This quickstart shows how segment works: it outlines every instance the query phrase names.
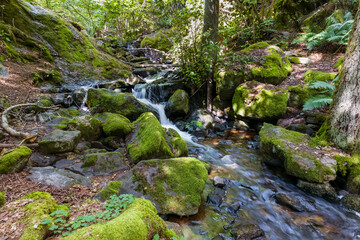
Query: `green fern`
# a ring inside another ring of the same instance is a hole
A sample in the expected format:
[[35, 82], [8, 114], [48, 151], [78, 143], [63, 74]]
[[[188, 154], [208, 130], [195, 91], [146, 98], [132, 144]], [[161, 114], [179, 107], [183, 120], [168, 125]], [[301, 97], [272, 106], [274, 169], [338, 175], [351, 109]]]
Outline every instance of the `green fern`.
[[332, 97], [327, 95], [317, 95], [307, 100], [304, 104], [303, 109], [304, 111], [309, 110], [315, 109], [319, 108], [324, 107], [331, 104], [332, 100]]
[[335, 13], [328, 17], [326, 20], [327, 27], [321, 32], [317, 34], [312, 32], [305, 33], [296, 38], [292, 43], [298, 43], [303, 42], [307, 43], [307, 48], [310, 49], [321, 45], [325, 43], [335, 42], [341, 45], [347, 45], [352, 27], [354, 22], [351, 12], [347, 12], [343, 17], [344, 21], [340, 22], [336, 19], [334, 15]]

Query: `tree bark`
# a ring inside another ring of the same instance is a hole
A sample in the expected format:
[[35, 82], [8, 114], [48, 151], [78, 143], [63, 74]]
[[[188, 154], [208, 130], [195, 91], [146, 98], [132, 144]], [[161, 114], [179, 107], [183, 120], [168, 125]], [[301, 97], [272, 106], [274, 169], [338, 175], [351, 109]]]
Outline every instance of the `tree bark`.
[[329, 121], [329, 133], [331, 138], [335, 144], [344, 149], [350, 151], [359, 151], [360, 143], [360, 13], [360, 4], [359, 2], [358, 12], [355, 18], [354, 25], [352, 30], [345, 57], [345, 59], [339, 78], [339, 85], [334, 95], [334, 99], [331, 111], [331, 115]]
[[214, 47], [207, 48], [209, 52], [209, 56], [211, 57], [211, 70], [208, 72], [206, 82], [207, 80], [207, 95], [206, 100], [207, 104], [207, 109], [210, 113], [212, 110], [212, 99], [213, 83], [213, 79], [215, 67], [217, 60], [217, 50], [216, 46], [218, 37], [219, 13], [219, 0], [205, 0], [204, 19], [204, 24], [203, 33], [210, 34], [204, 38], [202, 43], [206, 46], [212, 45]]

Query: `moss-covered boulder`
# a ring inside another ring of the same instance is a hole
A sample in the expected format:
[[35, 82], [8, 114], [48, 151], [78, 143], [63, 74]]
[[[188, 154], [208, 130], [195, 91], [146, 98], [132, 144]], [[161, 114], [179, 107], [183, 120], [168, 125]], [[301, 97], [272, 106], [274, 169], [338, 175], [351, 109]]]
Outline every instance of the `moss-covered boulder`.
[[234, 111], [236, 115], [247, 118], [256, 119], [276, 119], [281, 117], [285, 114], [287, 107], [287, 103], [289, 95], [287, 90], [279, 88], [274, 87], [273, 85], [265, 84], [260, 83], [252, 81], [240, 85], [235, 91], [232, 101], [232, 106]]
[[73, 151], [79, 142], [80, 141], [81, 133], [80, 131], [67, 131], [57, 130], [45, 136], [39, 143], [39, 150], [45, 153], [58, 153], [69, 152]]
[[324, 81], [326, 82], [334, 80], [334, 79], [336, 76], [336, 74], [334, 73], [327, 73], [318, 71], [308, 70], [304, 75], [304, 81], [307, 83], [312, 83], [318, 81]]
[[309, 138], [307, 135], [300, 133], [288, 130], [265, 123], [259, 134], [261, 138], [260, 147], [265, 158], [265, 162], [272, 165], [284, 167], [286, 173], [309, 182], [320, 183], [330, 182], [336, 178], [337, 162], [333, 159], [326, 156], [321, 150], [313, 149], [308, 146]]
[[118, 217], [108, 222], [96, 224], [79, 230], [68, 237], [63, 238], [63, 240], [76, 240], [80, 239], [87, 240], [95, 240], [99, 239], [108, 240], [116, 239], [127, 240], [140, 240], [153, 239], [154, 235], [158, 234], [161, 239], [171, 239], [178, 236], [173, 231], [168, 229], [166, 223], [157, 214], [156, 209], [150, 201], [144, 199], [138, 198]]
[[141, 42], [140, 46], [142, 48], [146, 47], [153, 48], [164, 51], [168, 51], [172, 48], [173, 44], [173, 43], [170, 37], [173, 35], [172, 30], [166, 30], [168, 31], [161, 30], [158, 32], [150, 35], [146, 35]]
[[289, 93], [289, 97], [288, 104], [289, 107], [295, 107], [301, 109], [306, 101], [315, 95], [319, 92], [318, 90], [309, 88], [309, 86], [307, 85], [299, 85], [295, 86], [289, 86], [287, 89]]
[[5, 47], [5, 55], [10, 58], [23, 62], [35, 61], [40, 58], [45, 60], [51, 63], [55, 62], [56, 66], [61, 70], [62, 77], [65, 79], [81, 78], [82, 80], [89, 79], [95, 79], [116, 78], [128, 76], [130, 67], [112, 56], [102, 51], [95, 47], [95, 42], [85, 33], [77, 29], [70, 23], [64, 19], [38, 5], [33, 1], [13, 0], [3, 2], [2, 7], [2, 17], [0, 21], [1, 27], [6, 34], [8, 34], [11, 41], [4, 41]]
[[59, 85], [60, 85], [62, 81], [60, 72], [55, 70], [50, 71], [46, 71], [40, 70], [32, 73], [33, 80], [33, 84], [38, 87], [39, 87], [46, 84]]
[[174, 153], [178, 155], [184, 155], [187, 150], [183, 143], [175, 133], [171, 134], [171, 141], [168, 137], [164, 129], [159, 122], [155, 116], [151, 113], [143, 113], [134, 123], [134, 131], [127, 137], [126, 141], [128, 157], [135, 164], [142, 160], [146, 160], [150, 159], [159, 158], [161, 159], [175, 157]]
[[166, 132], [167, 136], [170, 141], [170, 144], [172, 148], [172, 151], [174, 155], [174, 157], [187, 157], [188, 155], [188, 150], [186, 142], [184, 139], [182, 139], [178, 132], [175, 129], [169, 128], [165, 130], [167, 131]]
[[88, 173], [98, 176], [99, 175], [105, 175], [110, 174], [117, 171], [123, 171], [129, 169], [129, 168], [125, 162], [124, 156], [119, 152], [107, 152], [103, 153], [96, 153], [86, 154], [84, 160], [84, 161], [81, 167]]
[[248, 71], [247, 75], [248, 80], [254, 80], [259, 82], [277, 85], [284, 81], [288, 75], [290, 75], [292, 71], [291, 63], [280, 48], [276, 46], [270, 45], [265, 42], [262, 42], [251, 45], [240, 52], [247, 55], [253, 59], [253, 64], [249, 64], [247, 71]]
[[109, 112], [113, 113], [117, 113], [122, 115], [132, 121], [136, 120], [142, 113], [147, 112], [152, 112], [156, 113], [155, 110], [138, 101], [134, 96], [129, 93], [118, 93], [114, 91], [105, 89], [89, 89], [87, 96], [87, 104], [93, 113]]
[[103, 187], [95, 197], [103, 201], [104, 201], [110, 197], [110, 196], [114, 195], [118, 195], [119, 193], [119, 191], [122, 186], [122, 182], [120, 181], [111, 181], [104, 187]]
[[101, 121], [102, 121], [102, 128], [104, 133], [108, 136], [115, 136], [124, 137], [128, 135], [132, 130], [133, 129], [133, 125], [130, 121], [130, 120], [123, 116], [119, 114], [111, 113], [103, 113], [101, 114], [96, 114], [95, 117]]
[[225, 107], [231, 106], [231, 101], [237, 87], [244, 82], [245, 79], [244, 72], [225, 71], [221, 71], [217, 73], [216, 72], [214, 79], [216, 83], [216, 91], [220, 99], [222, 105]]
[[32, 153], [31, 149], [28, 148], [24, 146], [23, 146], [16, 148], [10, 152], [7, 153], [1, 156], [0, 157], [0, 174], [7, 174], [17, 172], [19, 172], [24, 169]]
[[175, 92], [169, 99], [167, 103], [165, 108], [166, 112], [166, 115], [171, 118], [183, 117], [187, 115], [189, 111], [189, 97], [186, 91], [182, 90], [183, 89], [179, 89], [175, 91]]
[[117, 180], [124, 182], [119, 194], [130, 193], [136, 196], [143, 196], [155, 203], [159, 213], [164, 214], [175, 214], [181, 216], [189, 216], [197, 213], [201, 202], [201, 194], [204, 189], [208, 174], [206, 164], [195, 158], [172, 158], [174, 159], [154, 160], [149, 160], [140, 162], [130, 171]]
[[81, 131], [81, 137], [88, 141], [93, 141], [97, 139], [101, 136], [101, 128], [102, 124], [101, 121], [96, 118], [86, 115], [88, 116], [85, 116], [77, 117], [69, 121], [67, 125], [68, 129], [72, 131], [77, 130]]
[[28, 200], [26, 199], [32, 200], [27, 202], [23, 207], [24, 215], [21, 220], [25, 224], [26, 228], [20, 239], [23, 240], [34, 240], [45, 239], [49, 232], [49, 225], [45, 225], [41, 224], [42, 220], [48, 218], [53, 218], [49, 215], [53, 212], [60, 209], [64, 210], [68, 207], [61, 205], [57, 205], [53, 197], [49, 193], [43, 192], [33, 192], [25, 196], [22, 200]]

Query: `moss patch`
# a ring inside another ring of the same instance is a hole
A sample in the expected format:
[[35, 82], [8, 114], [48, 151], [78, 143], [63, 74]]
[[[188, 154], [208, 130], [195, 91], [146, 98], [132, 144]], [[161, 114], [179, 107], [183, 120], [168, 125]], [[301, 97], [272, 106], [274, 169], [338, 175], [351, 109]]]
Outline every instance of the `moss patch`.
[[96, 114], [95, 117], [99, 119], [103, 122], [102, 127], [102, 128], [104, 132], [107, 136], [115, 136], [124, 137], [130, 133], [133, 129], [133, 125], [130, 121], [130, 120], [123, 116], [119, 114], [109, 113], [103, 113], [101, 114]]
[[173, 129], [170, 128], [166, 130], [166, 133], [169, 139], [170, 139], [170, 143], [172, 148], [172, 151], [174, 155], [174, 157], [187, 157], [188, 155], [188, 150], [187, 145], [185, 140], [181, 138], [181, 137], [177, 131]]
[[79, 130], [81, 133], [81, 137], [88, 141], [93, 141], [100, 137], [101, 133], [101, 128], [102, 124], [101, 121], [96, 118], [89, 116], [80, 116], [82, 117], [77, 117], [69, 121], [67, 124], [69, 130]]
[[344, 61], [344, 57], [343, 57], [339, 58], [339, 60], [334, 64], [334, 68], [337, 68], [339, 72], [341, 71]]
[[62, 82], [62, 80], [60, 72], [55, 70], [51, 70], [53, 71], [36, 71], [32, 73], [33, 83], [35, 86], [39, 87], [45, 84], [47, 84], [60, 85]]
[[4, 155], [0, 157], [0, 173], [3, 174], [7, 174], [21, 171], [26, 165], [30, 156], [32, 153], [31, 149], [28, 148], [24, 146], [22, 146], [15, 149], [11, 152]]
[[336, 74], [334, 73], [326, 73], [318, 71], [316, 71], [310, 70], [306, 72], [304, 76], [304, 81], [307, 83], [312, 83], [318, 81], [323, 81], [327, 82], [328, 81], [332, 81], [336, 76]]
[[5, 196], [5, 192], [0, 192], [0, 208], [2, 208], [5, 204], [6, 203]]
[[120, 181], [110, 181], [104, 188], [100, 190], [99, 194], [98, 194], [101, 199], [101, 200], [105, 200], [109, 198], [110, 196], [114, 195], [118, 195], [119, 193], [119, 191], [122, 185], [122, 182]]
[[140, 46], [142, 47], [140, 48], [148, 47], [158, 49], [164, 51], [168, 51], [172, 48], [173, 44], [170, 37], [173, 35], [171, 30], [168, 30], [166, 31], [161, 30], [155, 34], [151, 35], [147, 35], [141, 42]]

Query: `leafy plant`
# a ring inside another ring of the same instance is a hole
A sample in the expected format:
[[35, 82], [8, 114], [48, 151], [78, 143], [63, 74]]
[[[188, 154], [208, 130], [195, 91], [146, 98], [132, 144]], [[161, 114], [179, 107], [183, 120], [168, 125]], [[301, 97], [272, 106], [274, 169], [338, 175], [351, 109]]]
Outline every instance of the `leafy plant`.
[[325, 43], [335, 42], [341, 45], [347, 45], [352, 27], [354, 22], [351, 12], [347, 12], [343, 17], [344, 20], [341, 23], [334, 15], [335, 13], [328, 17], [326, 20], [327, 27], [323, 31], [319, 33], [315, 33], [311, 32], [301, 35], [292, 42], [295, 43], [303, 42], [307, 43], [307, 48], [310, 49], [321, 45]]
[[62, 234], [63, 236], [67, 236], [71, 234], [76, 230], [82, 227], [84, 227], [103, 221], [107, 221], [119, 216], [121, 212], [125, 210], [128, 205], [134, 202], [135, 198], [132, 194], [125, 194], [120, 196], [114, 195], [110, 196], [110, 197], [106, 204], [103, 206], [104, 210], [103, 212], [98, 211], [96, 215], [91, 214], [78, 216], [71, 222], [67, 223], [66, 219], [69, 214], [67, 211], [62, 210], [58, 210], [50, 214], [51, 218], [43, 219], [41, 223], [43, 225], [51, 224], [49, 228], [50, 231], [53, 231], [54, 234]]
[[309, 88], [318, 90], [322, 91], [318, 94], [309, 99], [304, 103], [303, 110], [310, 110], [330, 105], [332, 102], [332, 96], [335, 90], [335, 85], [334, 85], [338, 80], [338, 75], [332, 82], [333, 84], [323, 81], [318, 81], [314, 82], [309, 85]]
[[186, 123], [185, 128], [185, 129], [190, 130], [188, 131], [195, 130], [198, 126], [198, 128], [203, 129], [203, 127], [202, 122], [195, 120], [191, 121], [190, 123]]
[[10, 36], [11, 35], [3, 30], [5, 29], [2, 29], [0, 35], [0, 39], [3, 40], [8, 41], [6, 42], [11, 42]]

